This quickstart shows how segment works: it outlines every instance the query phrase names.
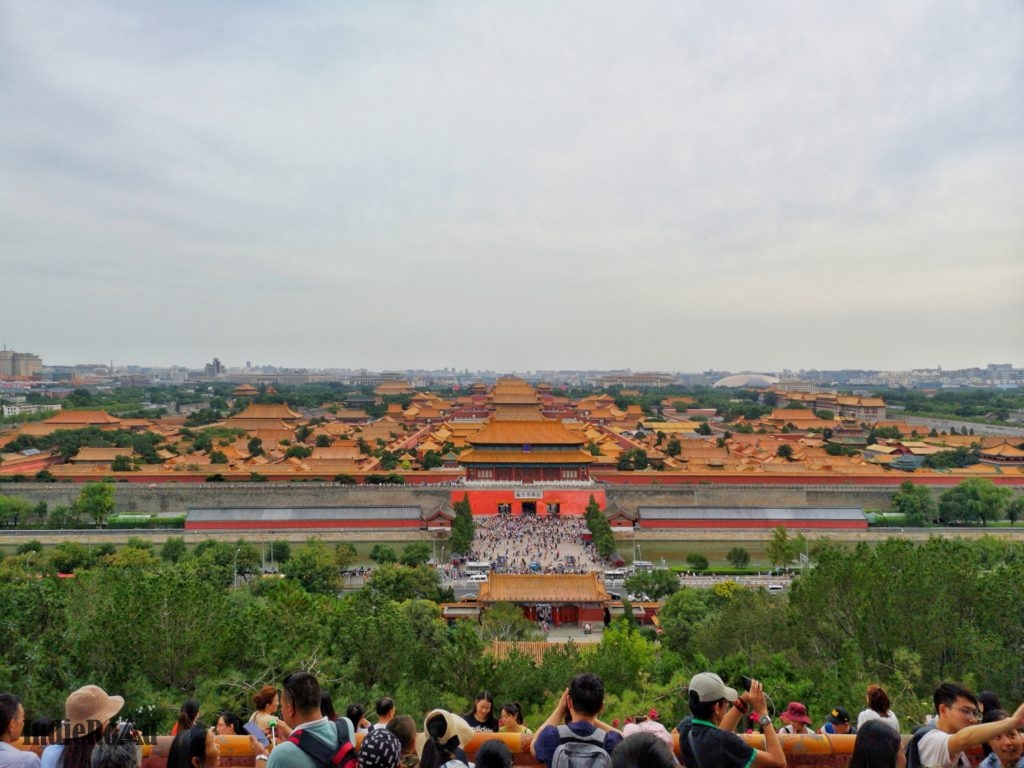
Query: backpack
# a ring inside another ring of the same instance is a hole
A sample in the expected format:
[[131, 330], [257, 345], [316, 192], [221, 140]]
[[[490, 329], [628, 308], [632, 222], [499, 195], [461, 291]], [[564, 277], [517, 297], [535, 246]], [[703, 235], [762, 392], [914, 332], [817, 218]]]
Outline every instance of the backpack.
[[921, 763], [919, 749], [919, 743], [921, 739], [935, 728], [934, 722], [921, 727], [915, 732], [905, 748], [906, 768], [922, 768]]
[[611, 768], [612, 762], [610, 755], [604, 746], [607, 732], [597, 729], [588, 736], [583, 736], [576, 733], [567, 725], [558, 726], [559, 744], [551, 757], [551, 768]]
[[315, 763], [323, 768], [356, 768], [357, 762], [357, 753], [350, 740], [349, 728], [347, 718], [338, 718], [334, 723], [338, 740], [338, 746], [334, 748], [329, 747], [311, 734], [305, 732], [300, 729], [294, 730], [288, 739], [311, 758]]

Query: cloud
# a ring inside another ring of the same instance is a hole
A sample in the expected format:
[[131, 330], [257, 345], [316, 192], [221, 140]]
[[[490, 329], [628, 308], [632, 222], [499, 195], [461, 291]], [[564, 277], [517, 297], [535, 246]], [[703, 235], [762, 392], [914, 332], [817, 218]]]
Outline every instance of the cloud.
[[[456, 365], [504, 370], [575, 366], [673, 369], [945, 365], [984, 364], [980, 352], [1021, 364], [1022, 216], [1015, 184], [1021, 169], [1021, 10], [1016, 4], [736, 4], [653, 3], [627, 8], [616, 3], [362, 4], [183, 3], [163, 8], [41, 2], [4, 7], [0, 91], [12, 105], [0, 118], [0, 253], [11, 254], [8, 345], [64, 361], [83, 357], [197, 365], [208, 356], [314, 366], [390, 367]], [[911, 349], [880, 342], [913, 327]], [[983, 314], [985, 343], [956, 329], [978, 329]], [[49, 320], [32, 323], [45, 294]]]

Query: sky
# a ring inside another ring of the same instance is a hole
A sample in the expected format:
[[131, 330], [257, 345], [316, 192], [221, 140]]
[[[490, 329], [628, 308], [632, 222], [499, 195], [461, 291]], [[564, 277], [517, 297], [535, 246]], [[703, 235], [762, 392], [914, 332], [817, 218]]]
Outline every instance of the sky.
[[384, 370], [449, 367], [513, 372], [554, 369], [665, 371], [957, 367], [1024, 361], [1024, 7], [1018, 0], [642, 2], [388, 2], [121, 2], [0, 0], [0, 343], [57, 365], [83, 362], [200, 367], [216, 355], [224, 364]]

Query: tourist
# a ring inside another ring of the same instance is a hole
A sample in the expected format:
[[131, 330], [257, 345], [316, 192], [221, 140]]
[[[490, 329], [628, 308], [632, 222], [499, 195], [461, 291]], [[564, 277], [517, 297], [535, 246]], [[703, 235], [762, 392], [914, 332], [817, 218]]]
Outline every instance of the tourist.
[[294, 672], [284, 679], [280, 698], [281, 712], [290, 737], [280, 742], [271, 752], [266, 768], [322, 768], [318, 761], [301, 746], [303, 736], [317, 743], [326, 752], [333, 755], [340, 749], [339, 736], [336, 725], [323, 716], [320, 708], [321, 700], [321, 691], [317, 678], [306, 672]]
[[635, 733], [650, 733], [665, 743], [671, 750], [674, 746], [672, 735], [668, 730], [659, 720], [659, 712], [655, 709], [651, 709], [648, 713], [635, 716], [632, 723], [626, 724], [622, 730], [623, 736], [627, 738]]
[[191, 728], [196, 722], [200, 714], [200, 703], [197, 699], [189, 698], [185, 700], [180, 709], [178, 718], [172, 727], [171, 735], [175, 736], [180, 732]]
[[276, 688], [271, 685], [264, 685], [253, 697], [255, 710], [250, 720], [256, 724], [272, 740], [286, 739], [291, 734], [291, 729], [277, 715], [280, 705], [280, 696]]
[[867, 708], [859, 713], [857, 721], [857, 730], [861, 729], [864, 724], [869, 721], [879, 719], [885, 722], [899, 734], [900, 726], [897, 716], [890, 710], [891, 704], [888, 694], [881, 686], [873, 684], [868, 686], [866, 693]]
[[490, 692], [485, 690], [481, 692], [476, 696], [471, 710], [461, 716], [474, 731], [489, 732], [499, 732], [499, 723], [494, 713], [493, 706], [493, 698]]
[[385, 725], [371, 729], [363, 741], [358, 754], [358, 768], [398, 768], [401, 756], [401, 745], [397, 737]]
[[330, 720], [333, 721], [337, 719], [337, 714], [333, 704], [333, 699], [328, 692], [321, 690], [321, 713]]
[[[987, 741], [986, 745], [990, 750], [988, 756], [979, 764], [978, 768], [1024, 768], [1024, 740], [1022, 740], [1022, 730], [1018, 727], [1009, 730]], [[1008, 718], [1008, 714], [1004, 710], [997, 708], [985, 709], [983, 722], [988, 723], [995, 722]]]
[[512, 768], [514, 761], [512, 753], [506, 744], [498, 739], [491, 739], [483, 743], [477, 751], [475, 757], [475, 768]]
[[188, 729], [180, 732], [172, 743], [168, 754], [167, 768], [213, 768], [217, 763], [219, 756], [219, 748], [214, 731], [199, 725], [195, 725]]
[[[267, 755], [267, 750], [254, 735], [247, 731], [240, 716], [233, 712], [225, 711], [219, 715], [214, 727], [214, 731], [217, 736], [247, 736], [250, 741], [250, 749], [257, 760], [266, 759]], [[221, 764], [231, 760], [228, 758], [222, 758]], [[251, 765], [251, 760], [244, 758]]]
[[778, 730], [780, 734], [792, 734], [803, 735], [812, 734], [813, 730], [810, 728], [811, 720], [808, 715], [806, 707], [803, 703], [794, 701], [789, 703], [784, 711], [779, 715], [779, 719], [787, 724]]
[[852, 726], [849, 715], [844, 707], [838, 706], [830, 711], [826, 717], [826, 721], [818, 732], [824, 734], [834, 734], [838, 735], [857, 734], [857, 729]]
[[370, 727], [370, 723], [365, 717], [365, 707], [360, 703], [350, 703], [346, 709], [346, 716], [353, 725], [354, 731], [358, 733], [366, 733]]
[[612, 768], [678, 768], [678, 764], [672, 751], [671, 747], [666, 746], [663, 740], [653, 733], [636, 732], [625, 737], [612, 754]]
[[40, 768], [40, 758], [32, 752], [20, 750], [14, 745], [21, 740], [25, 722], [25, 715], [23, 705], [18, 697], [10, 693], [1, 693], [0, 698], [0, 768]]
[[[716, 673], [704, 672], [696, 675], [690, 680], [688, 690], [688, 704], [693, 717], [680, 723], [678, 727], [680, 749], [684, 764], [693, 768], [785, 768], [787, 763], [771, 718], [767, 713], [766, 698], [760, 680], [751, 680], [748, 690], [740, 697], [734, 688], [727, 687]], [[750, 746], [734, 732], [741, 717], [748, 712], [758, 717], [757, 723], [761, 726], [766, 750], [757, 750]]]
[[622, 734], [597, 718], [604, 707], [604, 690], [601, 678], [591, 673], [583, 673], [575, 676], [556, 704], [550, 716], [539, 728], [530, 748], [534, 757], [551, 768], [552, 757], [559, 746], [566, 741], [590, 740], [599, 745], [610, 754], [622, 740]]
[[499, 732], [506, 733], [516, 733], [520, 734], [531, 735], [532, 731], [524, 724], [521, 705], [517, 702], [507, 702], [501, 706], [498, 720], [499, 724]]
[[104, 732], [110, 721], [123, 708], [124, 700], [121, 696], [110, 696], [103, 689], [93, 685], [87, 685], [71, 693], [66, 699], [63, 743], [50, 745], [43, 750], [41, 761], [42, 768], [89, 768], [92, 749], [102, 740]]
[[377, 722], [370, 726], [370, 730], [386, 728], [387, 724], [396, 715], [396, 708], [393, 699], [389, 697], [380, 697], [375, 704], [375, 709], [377, 716]]
[[976, 747], [1024, 724], [1024, 703], [1010, 717], [987, 723], [979, 723], [981, 715], [976, 697], [961, 684], [945, 682], [936, 689], [933, 698], [936, 716], [934, 726], [919, 736], [915, 736], [908, 750], [916, 747], [917, 755], [915, 765], [951, 768], [969, 765], [964, 750]]
[[881, 719], [869, 720], [857, 733], [853, 751], [846, 768], [895, 768], [899, 765], [903, 765], [903, 754], [900, 735]]
[[468, 760], [464, 748], [473, 737], [474, 732], [464, 718], [444, 710], [436, 709], [428, 713], [424, 720], [424, 731], [417, 739], [417, 745], [420, 758], [420, 768], [437, 768], [449, 764], [446, 768], [458, 768], [458, 765], [468, 766]]
[[108, 739], [103, 740], [93, 748], [90, 759], [91, 768], [139, 768], [142, 759], [141, 746], [133, 739]]
[[419, 759], [416, 748], [416, 740], [417, 734], [415, 721], [410, 715], [397, 715], [387, 724], [387, 729], [398, 738], [401, 748], [400, 765], [404, 768], [419, 768]]

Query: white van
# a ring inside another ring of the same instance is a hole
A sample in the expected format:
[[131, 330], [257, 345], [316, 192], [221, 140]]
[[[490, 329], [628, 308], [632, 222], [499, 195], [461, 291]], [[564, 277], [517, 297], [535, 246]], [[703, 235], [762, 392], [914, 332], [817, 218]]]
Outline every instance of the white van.
[[780, 584], [770, 584], [766, 587], [768, 594], [775, 594], [782, 593], [785, 589], [784, 585]]
[[649, 572], [654, 570], [654, 565], [651, 561], [635, 560], [632, 565], [633, 571], [636, 572]]
[[474, 573], [469, 576], [469, 582], [484, 582], [488, 581], [488, 575], [483, 573]]

